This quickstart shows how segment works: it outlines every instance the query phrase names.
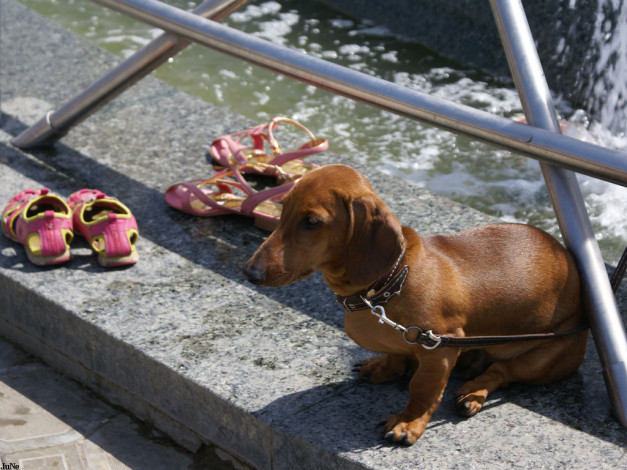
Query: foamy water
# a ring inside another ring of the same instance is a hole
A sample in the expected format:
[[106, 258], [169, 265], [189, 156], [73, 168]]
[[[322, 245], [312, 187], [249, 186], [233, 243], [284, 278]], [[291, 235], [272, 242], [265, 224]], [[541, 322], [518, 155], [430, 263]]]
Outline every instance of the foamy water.
[[[609, 0], [598, 3], [598, 9], [595, 24], [595, 36], [592, 43], [599, 46], [599, 56], [596, 63], [595, 72], [595, 79], [591, 83], [591, 90], [587, 93], [594, 97], [593, 108], [598, 116], [602, 126], [624, 133], [627, 114], [627, 4], [622, 0]], [[606, 10], [613, 14], [614, 22], [607, 19], [605, 15]]]
[[[331, 152], [345, 154], [372, 167], [372, 171], [382, 171], [506, 220], [533, 224], [560, 236], [538, 162], [373, 108], [282, 77], [199, 46], [191, 46], [157, 71], [156, 75], [189, 93], [260, 122], [279, 114], [299, 120], [318, 135], [329, 139]], [[502, 116], [513, 117], [522, 113], [518, 96], [509, 79], [499, 79], [445, 60], [414, 43], [394, 36], [389, 30], [375, 25], [356, 22], [316, 3], [287, 1], [256, 1], [230, 16], [226, 24], [275, 43], [301, 50], [313, 56], [338, 63], [367, 74], [375, 75], [396, 83]], [[116, 53], [126, 57], [158, 35], [159, 31], [132, 21], [86, 0], [55, 0], [53, 7], [48, 0], [21, 0], [51, 16], [57, 21]], [[605, 259], [615, 264], [627, 240], [627, 225], [624, 219], [627, 197], [626, 188], [581, 176], [579, 180]], [[567, 133], [580, 139], [617, 149], [627, 149], [627, 138], [613, 135], [599, 123], [591, 123], [583, 112], [570, 109], [566, 102], [557, 102], [558, 111], [566, 122]], [[180, 0], [168, 2], [190, 10], [195, 4]]]

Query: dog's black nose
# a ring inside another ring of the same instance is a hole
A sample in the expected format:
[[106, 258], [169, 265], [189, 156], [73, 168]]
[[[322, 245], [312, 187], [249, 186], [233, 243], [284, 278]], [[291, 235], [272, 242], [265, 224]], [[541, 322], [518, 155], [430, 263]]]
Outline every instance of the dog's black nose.
[[257, 266], [254, 265], [250, 266], [247, 265], [243, 270], [243, 274], [246, 280], [255, 285], [261, 285], [265, 279], [265, 271]]

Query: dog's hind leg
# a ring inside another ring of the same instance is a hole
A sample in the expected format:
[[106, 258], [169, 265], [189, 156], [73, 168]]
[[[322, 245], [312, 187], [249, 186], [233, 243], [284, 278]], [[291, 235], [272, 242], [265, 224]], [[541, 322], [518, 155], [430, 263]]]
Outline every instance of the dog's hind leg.
[[488, 395], [500, 387], [513, 383], [545, 384], [561, 379], [575, 372], [583, 360], [587, 336], [587, 331], [569, 337], [546, 341], [518, 356], [510, 359], [492, 363], [485, 372], [474, 379], [465, 383], [455, 394], [455, 405], [459, 416], [470, 417], [480, 411]]
[[462, 372], [465, 380], [472, 380], [484, 372], [494, 360], [483, 350], [476, 349], [462, 352], [456, 364], [455, 369]]

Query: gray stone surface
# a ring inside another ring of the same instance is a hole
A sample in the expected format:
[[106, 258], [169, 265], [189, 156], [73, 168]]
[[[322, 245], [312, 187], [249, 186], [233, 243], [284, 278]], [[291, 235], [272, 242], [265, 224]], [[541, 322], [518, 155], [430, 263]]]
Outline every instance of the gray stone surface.
[[[352, 343], [342, 331], [342, 312], [318, 274], [292, 286], [273, 290], [250, 286], [241, 278], [240, 269], [266, 235], [242, 217], [197, 218], [173, 211], [163, 201], [163, 191], [175, 181], [211, 174], [204, 152], [212, 137], [248, 127], [250, 121], [186, 95], [148, 77], [72, 130], [55, 147], [25, 153], [11, 146], [10, 139], [112, 67], [114, 58], [10, 0], [0, 0], [0, 82], [2, 86], [0, 133], [0, 202], [27, 188], [45, 186], [65, 196], [82, 187], [97, 188], [124, 201], [135, 214], [140, 228], [139, 263], [131, 268], [107, 270], [99, 266], [84, 240], [73, 242], [73, 261], [51, 269], [30, 265], [21, 246], [0, 236], [0, 334], [163, 431], [187, 448], [201, 453], [213, 448], [235, 457], [240, 465], [261, 469], [370, 468], [625, 468], [627, 433], [612, 417], [593, 341], [579, 374], [546, 387], [513, 386], [494, 394], [482, 413], [468, 421], [455, 417], [451, 393], [461, 382], [454, 377], [423, 438], [412, 448], [400, 448], [383, 442], [378, 424], [407, 403], [407, 386], [403, 383], [374, 386], [358, 381], [351, 367], [371, 354]], [[425, 233], [454, 231], [492, 221], [488, 216], [399, 182], [370, 168], [362, 168], [378, 192], [405, 223]], [[328, 154], [317, 161], [352, 163], [348, 157]]]
[[22, 469], [135, 469], [188, 468], [193, 462], [193, 457], [189, 452], [175, 446], [163, 436], [117, 409], [105, 403], [94, 394], [69, 379], [63, 377], [32, 357], [5, 341], [0, 341], [0, 457], [0, 466], [16, 464]]

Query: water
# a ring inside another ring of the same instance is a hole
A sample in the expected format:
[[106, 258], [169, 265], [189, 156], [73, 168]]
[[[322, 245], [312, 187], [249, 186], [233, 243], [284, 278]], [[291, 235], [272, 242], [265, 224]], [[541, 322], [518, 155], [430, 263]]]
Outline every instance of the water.
[[[154, 73], [157, 77], [191, 94], [260, 122], [277, 115], [289, 116], [303, 123], [317, 135], [329, 139], [331, 152], [346, 154], [379, 170], [506, 220], [534, 224], [559, 237], [559, 231], [537, 162], [506, 151], [378, 110], [274, 74], [200, 46], [192, 45]], [[412, 88], [507, 117], [517, 117], [522, 112], [516, 91], [510, 79], [493, 77], [439, 57], [431, 51], [375, 25], [356, 21], [318, 3], [293, 0], [272, 1], [256, 0], [232, 16], [224, 23], [256, 36]], [[160, 34], [160, 30], [141, 24], [86, 0], [20, 0], [25, 4], [114, 53], [126, 57]], [[627, 226], [624, 215], [627, 189], [585, 177], [578, 177], [603, 254], [607, 262], [616, 263], [627, 241]], [[612, 148], [627, 149], [627, 137], [614, 135], [599, 123], [591, 122], [583, 111], [571, 109], [567, 102], [557, 102], [558, 110], [564, 120], [567, 134]], [[197, 4], [181, 0], [169, 0], [172, 5], [191, 10]]]
[[598, 47], [598, 57], [596, 61], [593, 80], [591, 80], [587, 94], [591, 99], [591, 108], [603, 126], [616, 131], [624, 130], [627, 116], [627, 6], [623, 0], [606, 0], [598, 2], [598, 10], [595, 25], [595, 33], [592, 43]]

